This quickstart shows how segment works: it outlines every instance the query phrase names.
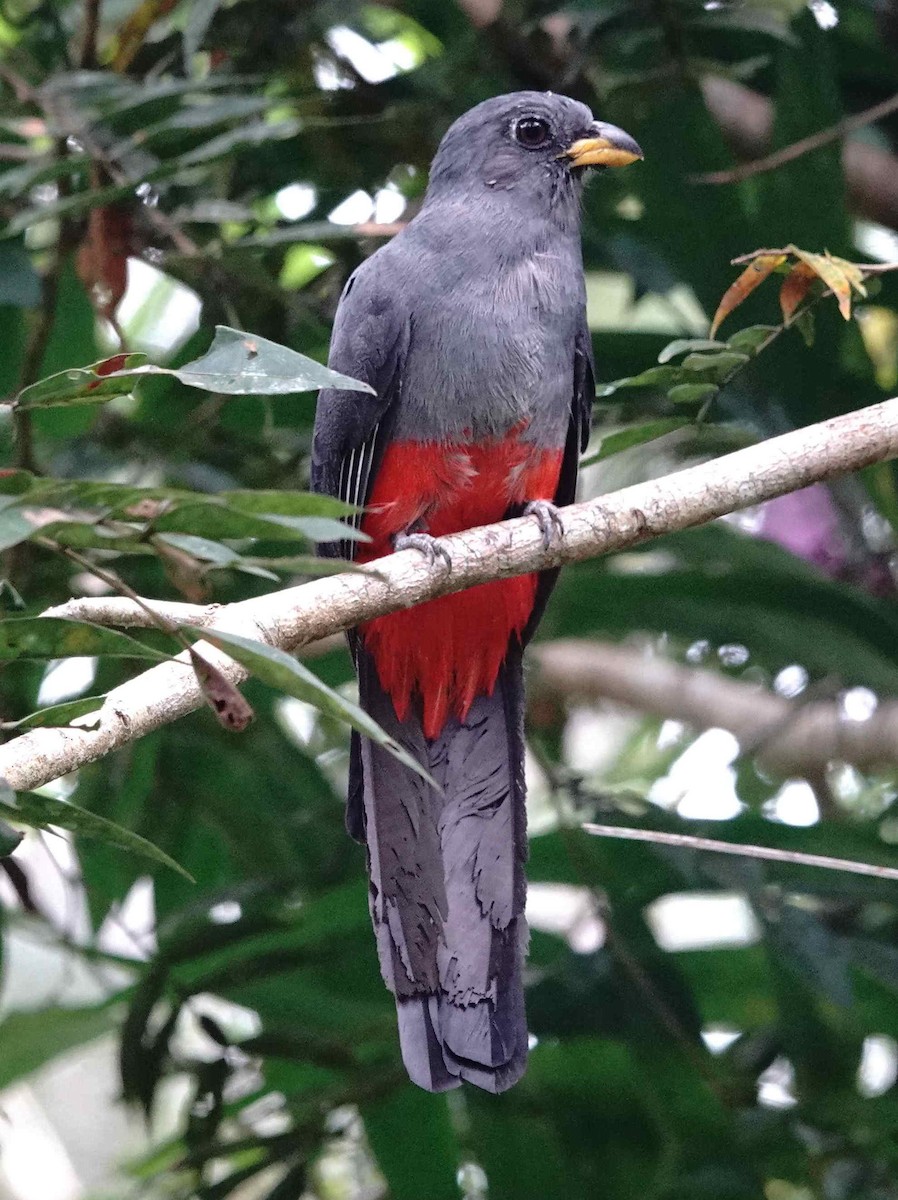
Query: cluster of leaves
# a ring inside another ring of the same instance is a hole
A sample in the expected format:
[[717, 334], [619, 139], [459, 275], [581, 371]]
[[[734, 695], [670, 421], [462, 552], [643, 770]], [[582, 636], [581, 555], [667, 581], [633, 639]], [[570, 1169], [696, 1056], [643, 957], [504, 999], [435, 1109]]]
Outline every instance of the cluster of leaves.
[[[34, 466], [0, 476], [5, 604], [25, 606], [0, 626], [3, 734], [90, 717], [110, 688], [175, 647], [159, 630], [134, 635], [36, 616], [69, 596], [85, 562], [144, 596], [232, 601], [314, 571], [311, 546], [344, 511], [305, 492], [312, 407], [293, 393], [327, 381], [297, 351], [322, 359], [337, 296], [373, 232], [329, 222], [329, 209], [359, 189], [400, 193], [413, 213], [429, 158], [448, 120], [485, 95], [532, 86], [571, 91], [637, 137], [647, 154], [639, 169], [601, 178], [585, 195], [584, 257], [590, 294], [624, 274], [650, 318], [605, 328], [601, 302], [593, 310], [604, 424], [593, 458], [600, 487], [878, 400], [896, 360], [887, 332], [898, 308], [894, 275], [866, 308], [886, 334], [874, 348], [866, 324], [842, 323], [828, 289], [844, 304], [859, 259], [838, 143], [732, 187], [697, 186], [693, 179], [732, 160], [696, 79], [739, 79], [773, 99], [775, 148], [816, 132], [898, 88], [887, 6], [844, 0], [839, 28], [826, 34], [799, 0], [708, 6], [701, 0], [506, 5], [493, 27], [475, 3], [293, 4], [283, 0], [105, 3], [93, 54], [83, 55], [84, 4], [4, 5], [0, 29], [7, 95], [0, 155], [2, 392], [0, 455], [23, 464], [13, 425], [31, 428]], [[0, 855], [13, 853], [30, 824], [71, 830], [91, 926], [78, 947], [38, 905], [21, 851], [2, 861], [22, 903], [1, 914], [9, 936], [32, 937], [100, 967], [110, 961], [101, 930], [151, 868], [156, 937], [130, 966], [116, 958], [100, 1005], [6, 1014], [0, 1024], [0, 1083], [8, 1083], [112, 1028], [118, 1033], [123, 1091], [155, 1119], [166, 1083], [185, 1080], [192, 1100], [176, 1128], [131, 1170], [148, 1195], [225, 1197], [250, 1188], [270, 1200], [335, 1194], [386, 1191], [396, 1200], [466, 1196], [680, 1200], [895, 1200], [896, 1085], [860, 1091], [856, 1076], [866, 1038], [898, 1038], [898, 925], [892, 885], [792, 867], [711, 861], [688, 852], [604, 842], [580, 830], [581, 819], [697, 831], [646, 800], [693, 736], [633, 718], [599, 769], [570, 769], [566, 713], [534, 711], [531, 733], [559, 812], [550, 832], [532, 838], [531, 882], [573, 888], [606, 919], [606, 942], [577, 953], [560, 935], [534, 932], [527, 1009], [537, 1043], [525, 1081], [507, 1096], [428, 1097], [407, 1083], [398, 1058], [392, 1001], [380, 981], [366, 910], [363, 855], [341, 826], [347, 723], [359, 726], [346, 653], [334, 651], [309, 666], [221, 634], [216, 640], [252, 673], [245, 696], [257, 718], [239, 739], [201, 712], [78, 774], [70, 798], [0, 795]], [[898, 692], [890, 531], [898, 526], [897, 476], [887, 464], [825, 496], [826, 529], [799, 514], [789, 533], [819, 533], [827, 575], [779, 547], [717, 526], [563, 574], [542, 636], [642, 637], [720, 669], [766, 682], [797, 662], [814, 682]], [[742, 816], [713, 825], [714, 836], [894, 864], [894, 780], [849, 777], [815, 826], [799, 830], [769, 819], [782, 782], [765, 777], [746, 754], [733, 768]], [[124, 322], [118, 347], [94, 318], [118, 319], [128, 254], [195, 288], [203, 303], [201, 330], [164, 366], [139, 358], [140, 324]], [[654, 904], [674, 893], [744, 895], [757, 923], [747, 943], [673, 953], [660, 947], [648, 919]], [[732, 281], [729, 263], [751, 246], [776, 246], [724, 302], [752, 323], [723, 342], [684, 314], [683, 298], [710, 316]], [[50, 660], [94, 656], [94, 695], [41, 707], [36, 698]], [[352, 37], [381, 55], [400, 45], [407, 68], [373, 84], [363, 76]], [[776, 326], [747, 282], [783, 272], [787, 304]], [[781, 1108], [761, 1101], [758, 1080], [788, 1061], [793, 1081]], [[812, 351], [778, 332], [812, 307], [818, 332]], [[297, 183], [308, 191], [308, 219], [290, 220], [275, 197]], [[701, 1033], [722, 1028], [737, 1036], [723, 1053], [711, 1054]], [[884, 152], [896, 135], [886, 122], [876, 128]]]

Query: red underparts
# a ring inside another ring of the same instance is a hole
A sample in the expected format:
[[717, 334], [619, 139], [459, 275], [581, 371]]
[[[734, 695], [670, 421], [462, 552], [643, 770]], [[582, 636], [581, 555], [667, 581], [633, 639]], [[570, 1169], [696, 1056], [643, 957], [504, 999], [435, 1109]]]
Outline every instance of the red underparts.
[[[463, 719], [478, 695], [491, 693], [511, 637], [520, 636], [533, 609], [537, 577], [529, 575], [482, 585], [374, 620], [360, 627], [365, 645], [375, 660], [381, 683], [392, 699], [398, 718], [405, 719], [414, 694], [421, 696], [425, 737], [436, 738], [451, 713]], [[418, 529], [436, 537], [501, 520], [512, 504], [555, 497], [563, 450], [548, 450], [521, 440], [521, 426], [504, 437], [473, 443], [394, 441], [386, 448], [361, 528], [373, 540], [359, 547], [358, 560], [364, 563], [392, 552], [392, 537], [401, 532]]]

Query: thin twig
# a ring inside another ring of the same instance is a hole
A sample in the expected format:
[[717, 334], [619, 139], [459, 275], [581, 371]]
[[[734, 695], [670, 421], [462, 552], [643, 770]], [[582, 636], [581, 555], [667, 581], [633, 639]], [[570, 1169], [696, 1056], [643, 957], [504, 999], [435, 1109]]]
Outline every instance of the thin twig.
[[11, 66], [7, 63], [0, 62], [0, 77], [10, 88], [19, 102], [23, 104], [34, 103], [35, 99], [35, 90], [30, 83]]
[[756, 175], [776, 169], [808, 153], [842, 139], [851, 133], [898, 110], [898, 92], [887, 99], [861, 112], [845, 118], [836, 124], [762, 157], [729, 169], [698, 174], [690, 176], [690, 183], [720, 185], [741, 182]]
[[85, 70], [94, 68], [97, 64], [97, 44], [100, 22], [100, 16], [102, 0], [85, 0], [85, 11], [82, 40], [79, 58], [79, 66]]
[[34, 539], [36, 543], [51, 551], [62, 555], [115, 590], [142, 610], [150, 626], [175, 639], [184, 649], [189, 650], [191, 646], [191, 641], [178, 626], [170, 621], [137, 593], [116, 574], [99, 566], [86, 557], [70, 547], [65, 546], [48, 538], [39, 537]]
[[642, 842], [784, 863], [840, 871], [889, 880], [898, 880], [898, 868], [796, 851], [790, 851], [743, 843], [731, 843], [699, 836], [584, 822], [582, 829], [590, 835]]

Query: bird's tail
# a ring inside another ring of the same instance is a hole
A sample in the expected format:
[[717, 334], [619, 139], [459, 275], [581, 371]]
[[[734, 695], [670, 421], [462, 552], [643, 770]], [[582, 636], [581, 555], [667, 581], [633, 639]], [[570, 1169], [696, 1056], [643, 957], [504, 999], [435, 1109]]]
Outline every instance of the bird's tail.
[[451, 718], [436, 740], [426, 740], [416, 715], [399, 722], [390, 699], [381, 688], [374, 663], [360, 642], [356, 653], [362, 705], [374, 719], [426, 768], [439, 787], [438, 791], [379, 746], [365, 738], [356, 741], [352, 758], [348, 819], [350, 832], [363, 836], [368, 848], [371, 910], [383, 976], [396, 997], [403, 1060], [413, 1081], [430, 1091], [445, 1091], [465, 1080], [494, 1093], [510, 1088], [524, 1072], [528, 1046], [521, 971], [526, 945], [524, 860], [526, 848], [521, 660], [514, 647], [501, 668], [493, 695], [477, 697], [465, 719]]

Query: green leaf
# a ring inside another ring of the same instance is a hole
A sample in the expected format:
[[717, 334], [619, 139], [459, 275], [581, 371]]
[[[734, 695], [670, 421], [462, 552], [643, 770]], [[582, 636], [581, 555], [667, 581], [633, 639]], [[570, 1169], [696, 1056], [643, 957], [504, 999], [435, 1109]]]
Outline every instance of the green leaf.
[[7, 822], [0, 820], [0, 859], [6, 858], [13, 854], [21, 842], [24, 836], [22, 832], [14, 829]]
[[754, 325], [742, 329], [733, 334], [726, 343], [730, 349], [742, 353], [753, 354], [776, 333], [780, 332], [780, 327], [767, 325]]
[[670, 390], [668, 396], [671, 402], [678, 404], [700, 404], [714, 397], [719, 392], [719, 387], [714, 384], [680, 384]]
[[242, 562], [242, 557], [238, 552], [220, 542], [188, 533], [168, 532], [154, 535], [153, 541], [164, 543], [189, 554], [198, 559], [212, 563], [218, 566], [230, 566]]
[[260, 489], [256, 490], [238, 490], [221, 493], [221, 499], [229, 507], [245, 513], [265, 515], [272, 514], [287, 516], [317, 516], [338, 518], [349, 515], [356, 511], [352, 506], [331, 496], [301, 491], [279, 491]]
[[148, 659], [164, 661], [171, 657], [138, 641], [125, 633], [85, 622], [52, 617], [24, 617], [0, 620], [0, 662], [24, 659], [49, 659], [88, 656], [105, 656]]
[[176, 370], [167, 372], [190, 386], [219, 393], [241, 395], [281, 395], [328, 387], [374, 393], [369, 385], [336, 372], [293, 350], [262, 337], [219, 325], [212, 346], [204, 356]]
[[727, 348], [727, 344], [716, 340], [696, 338], [697, 339], [677, 339], [669, 343], [659, 354], [657, 360], [661, 364], [665, 364], [678, 355], [697, 351], [722, 350]]
[[21, 508], [13, 506], [0, 508], [0, 551], [6, 550], [28, 539], [37, 531], [35, 523]]
[[360, 707], [325, 685], [317, 676], [301, 663], [283, 650], [224, 631], [185, 626], [190, 632], [220, 648], [244, 666], [255, 676], [273, 688], [311, 704], [322, 712], [341, 720], [391, 753], [403, 764], [426, 780], [431, 780], [423, 766], [394, 740]]
[[657, 439], [692, 423], [686, 416], [661, 419], [645, 423], [628, 426], [603, 435], [598, 449], [580, 460], [581, 467], [588, 466], [631, 448]]
[[83, 175], [90, 162], [90, 156], [85, 153], [49, 159], [43, 159], [0, 173], [0, 196], [18, 197], [26, 194], [30, 189], [43, 182], [50, 182], [62, 176], [74, 174]]
[[327, 387], [373, 392], [369, 385], [334, 371], [298, 352], [264, 338], [224, 326], [217, 326], [215, 338], [208, 352], [200, 358], [175, 369], [149, 364], [145, 354], [117, 355], [86, 367], [62, 371], [22, 390], [14, 402], [18, 409], [32, 409], [63, 405], [102, 403], [115, 397], [130, 394], [141, 377], [149, 375], [172, 376], [191, 387], [220, 394], [235, 395], [284, 395]]
[[162, 864], [193, 882], [192, 878], [177, 862], [147, 839], [105, 818], [69, 802], [54, 799], [31, 792], [14, 793], [0, 783], [0, 808], [9, 820], [37, 828], [58, 827], [86, 837], [94, 838], [108, 845]]
[[247, 123], [221, 134], [179, 158], [176, 165], [180, 168], [204, 164], [228, 156], [234, 151], [245, 147], [262, 146], [270, 142], [288, 140], [294, 138], [303, 131], [304, 123], [298, 119], [289, 119], [278, 121], [262, 120]]
[[0, 1023], [0, 1088], [5, 1088], [24, 1079], [59, 1055], [75, 1047], [86, 1044], [109, 1033], [118, 1025], [118, 1013], [114, 1006], [107, 1004], [102, 1006], [79, 1008], [52, 1008], [33, 1011], [8, 1013]]
[[188, 8], [186, 21], [183, 33], [183, 51], [187, 73], [192, 69], [192, 58], [200, 48], [210, 25], [219, 6], [220, 0], [195, 0]]
[[708, 372], [717, 383], [723, 383], [737, 370], [749, 361], [749, 355], [733, 351], [723, 351], [709, 354], [690, 354], [684, 359], [682, 366], [686, 371]]
[[[168, 142], [183, 140], [184, 135], [237, 121], [266, 111], [271, 105], [271, 100], [264, 96], [227, 96], [210, 103], [186, 107], [159, 121], [140, 130], [141, 150], [151, 147], [158, 151]], [[133, 152], [133, 140], [130, 135], [121, 142], [111, 147], [108, 153], [111, 158], [127, 159], [129, 152]]]
[[141, 352], [114, 356], [85, 367], [62, 371], [24, 389], [18, 395], [15, 404], [18, 409], [23, 410], [56, 406], [101, 403], [132, 392], [137, 378], [136, 369], [147, 363], [147, 356]]
[[683, 380], [683, 371], [682, 366], [672, 366], [668, 365], [649, 368], [637, 375], [623, 378], [598, 387], [596, 393], [599, 398], [608, 396], [621, 389], [640, 388], [651, 388], [663, 390], [675, 385]]
[[36, 477], [26, 470], [5, 470], [0, 473], [0, 496], [9, 495], [20, 495], [26, 493], [31, 487]]
[[[94, 713], [98, 713], [104, 703], [105, 697], [101, 695], [76, 699], [41, 709], [13, 722], [4, 722], [0, 727], [7, 730], [23, 730], [35, 728], [60, 727], [69, 725], [72, 720]], [[79, 721], [79, 728], [92, 728], [99, 724], [99, 719], [95, 722]]]
[[813, 348], [815, 340], [815, 317], [813, 309], [805, 309], [797, 314], [792, 323], [792, 327], [798, 330], [807, 348], [809, 349]]
[[303, 538], [315, 541], [334, 541], [339, 540], [368, 541], [367, 536], [350, 525], [345, 525], [327, 517], [294, 517], [275, 514], [256, 515], [214, 503], [198, 501], [180, 505], [159, 515], [153, 522], [153, 530], [158, 533], [171, 532], [207, 538], [214, 541], [249, 538], [288, 541]]
[[743, 30], [747, 32], [764, 34], [792, 46], [801, 46], [800, 40], [790, 30], [788, 12], [779, 12], [772, 8], [759, 5], [752, 5], [740, 10], [726, 10], [710, 12], [692, 18], [688, 23], [695, 28]]
[[340, 574], [345, 572], [354, 573], [363, 573], [376, 576], [379, 574], [372, 565], [360, 565], [346, 559], [317, 557], [310, 555], [272, 556], [255, 556], [245, 557], [243, 561], [253, 564], [264, 564], [273, 571], [286, 572], [293, 572], [304, 575], [322, 577]]

